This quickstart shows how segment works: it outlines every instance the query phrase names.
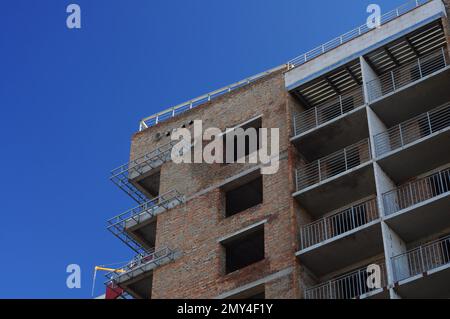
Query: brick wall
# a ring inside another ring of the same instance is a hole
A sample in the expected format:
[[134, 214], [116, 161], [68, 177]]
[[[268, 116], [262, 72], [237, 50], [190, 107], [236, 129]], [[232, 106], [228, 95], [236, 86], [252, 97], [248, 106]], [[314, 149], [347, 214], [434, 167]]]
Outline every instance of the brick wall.
[[[170, 141], [166, 133], [185, 124], [189, 128], [189, 121], [203, 119], [203, 130], [209, 127], [230, 128], [262, 114], [262, 127], [280, 129], [280, 168], [277, 174], [263, 176], [263, 203], [231, 217], [225, 219], [223, 206], [224, 198], [223, 191], [216, 186], [239, 173], [252, 168], [253, 164], [176, 164], [168, 161], [161, 169], [161, 181], [160, 192], [176, 189], [190, 198], [185, 204], [158, 216], [157, 225], [157, 247], [168, 246], [180, 253], [176, 260], [155, 270], [153, 282], [152, 298], [211, 298], [287, 269], [295, 270], [296, 262], [295, 258], [297, 230], [291, 196], [293, 190], [292, 165], [288, 155], [291, 147], [289, 140], [291, 124], [291, 117], [287, 102], [290, 98], [284, 87], [283, 72], [278, 72], [245, 87], [196, 108], [177, 117], [135, 134], [132, 139], [131, 158], [142, 156], [153, 149]], [[224, 268], [224, 250], [217, 240], [263, 220], [267, 220], [265, 226], [265, 259], [235, 272], [225, 275]], [[292, 270], [290, 273], [270, 281], [265, 286], [267, 297], [296, 298], [298, 294], [296, 272]], [[161, 133], [162, 139], [156, 139], [156, 133]]]

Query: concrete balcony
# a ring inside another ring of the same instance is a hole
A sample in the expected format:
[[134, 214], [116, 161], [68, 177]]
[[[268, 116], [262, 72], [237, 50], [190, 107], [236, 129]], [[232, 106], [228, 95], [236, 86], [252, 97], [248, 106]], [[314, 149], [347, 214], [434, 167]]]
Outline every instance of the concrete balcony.
[[403, 185], [387, 193], [383, 194], [383, 203], [386, 216], [385, 221], [401, 238], [407, 242], [412, 242], [433, 233], [438, 233], [446, 228], [450, 227], [450, 169], [446, 169], [439, 172], [417, 180]]
[[175, 253], [168, 248], [163, 248], [143, 256], [139, 256], [123, 267], [121, 272], [111, 272], [106, 275], [108, 279], [105, 285], [110, 289], [117, 291], [117, 294], [122, 294], [124, 292], [136, 299], [151, 299], [153, 275], [154, 269], [175, 259]]
[[155, 247], [156, 233], [156, 219], [157, 215], [175, 207], [183, 202], [184, 202], [184, 197], [174, 189], [162, 195], [155, 199], [148, 201], [141, 205], [125, 212], [108, 220], [108, 225], [107, 229], [110, 231], [127, 245], [139, 254], [144, 254], [149, 252]]
[[447, 236], [411, 250], [405, 253], [392, 258], [395, 281], [395, 289], [402, 298], [450, 298], [450, 237]]
[[386, 125], [390, 126], [422, 113], [426, 110], [423, 106], [438, 105], [450, 100], [450, 90], [448, 90], [450, 83], [450, 69], [448, 61], [449, 59], [443, 47], [435, 51], [424, 56], [420, 56], [415, 60], [390, 71], [386, 72], [367, 83], [367, 92], [370, 105], [375, 112]]
[[332, 211], [337, 208], [366, 197], [376, 192], [369, 140], [364, 140], [316, 161], [302, 165], [295, 171], [296, 191], [293, 196], [310, 214], [314, 218], [320, 218], [326, 212]]
[[450, 102], [393, 127], [386, 131], [374, 136], [374, 141], [377, 159], [380, 165], [391, 178], [398, 183], [404, 182], [406, 180], [421, 173], [443, 165], [450, 161], [450, 154], [447, 149], [441, 145], [450, 145]]
[[374, 265], [379, 265], [381, 272], [381, 285], [378, 287], [370, 287], [367, 283], [369, 275], [368, 267], [364, 267], [346, 274], [341, 275], [326, 282], [304, 290], [305, 299], [385, 299], [389, 299], [389, 294], [386, 288], [387, 284], [386, 268], [384, 259], [374, 263]]
[[149, 199], [159, 196], [160, 174], [160, 169], [163, 164], [171, 159], [171, 151], [176, 142], [173, 141], [162, 146], [139, 158], [135, 159], [124, 165], [112, 171], [110, 179], [122, 190], [139, 203], [144, 203]]
[[[343, 95], [339, 95], [324, 103], [318, 106], [297, 114], [293, 117], [294, 131], [295, 136], [291, 140], [306, 158], [317, 158], [334, 151], [333, 147], [344, 147], [358, 140], [354, 137], [361, 139], [368, 134], [367, 115], [365, 111], [364, 99], [362, 89], [363, 88], [359, 87], [354, 90]], [[319, 149], [316, 147], [319, 143], [323, 146]]]
[[[363, 260], [375, 255], [383, 251], [383, 243], [380, 223], [380, 219], [375, 198], [344, 208], [338, 210], [338, 212], [315, 222], [302, 227], [300, 234], [301, 250], [296, 253], [296, 255], [302, 263], [315, 274], [319, 277], [323, 275]], [[327, 260], [326, 264], [323, 262], [325, 257]]]

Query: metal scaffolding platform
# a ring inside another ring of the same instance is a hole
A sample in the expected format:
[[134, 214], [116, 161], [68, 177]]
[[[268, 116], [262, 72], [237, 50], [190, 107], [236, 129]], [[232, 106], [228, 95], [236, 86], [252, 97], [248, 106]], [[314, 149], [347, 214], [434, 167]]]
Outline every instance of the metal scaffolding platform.
[[136, 187], [136, 186], [132, 181], [137, 180], [145, 174], [149, 173], [150, 171], [159, 167], [164, 163], [170, 160], [172, 148], [177, 142], [173, 141], [158, 148], [143, 156], [133, 160], [111, 171], [111, 181], [115, 184], [132, 198], [139, 203], [142, 204], [148, 201], [149, 197]]
[[154, 217], [158, 214], [168, 210], [184, 202], [184, 196], [174, 189], [154, 199], [147, 201], [139, 206], [129, 210], [108, 220], [108, 224], [107, 229], [137, 253], [142, 256], [148, 254], [149, 250], [143, 247], [143, 245], [136, 241], [127, 231], [127, 227], [131, 225], [135, 226]]

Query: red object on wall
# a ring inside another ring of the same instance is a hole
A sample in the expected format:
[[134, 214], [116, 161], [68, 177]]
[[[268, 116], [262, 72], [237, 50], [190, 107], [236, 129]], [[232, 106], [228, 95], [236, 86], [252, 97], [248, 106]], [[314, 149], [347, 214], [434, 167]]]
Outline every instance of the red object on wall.
[[116, 299], [121, 296], [124, 292], [124, 290], [119, 287], [112, 284], [110, 284], [106, 286], [106, 290], [105, 299]]

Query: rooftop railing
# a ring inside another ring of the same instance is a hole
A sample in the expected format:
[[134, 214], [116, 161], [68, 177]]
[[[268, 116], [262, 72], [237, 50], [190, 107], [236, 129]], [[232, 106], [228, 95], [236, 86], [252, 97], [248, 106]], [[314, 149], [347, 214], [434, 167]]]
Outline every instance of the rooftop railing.
[[395, 281], [398, 282], [411, 277], [418, 275], [445, 265], [450, 264], [450, 235], [419, 247], [397, 256], [392, 257], [392, 259]]
[[362, 87], [357, 89], [343, 95], [340, 95], [318, 106], [294, 115], [294, 134], [297, 136], [314, 129], [335, 119], [345, 114], [350, 112], [360, 106], [364, 105], [364, 101]]
[[419, 58], [410, 63], [403, 65], [372, 80], [367, 83], [368, 98], [371, 102], [387, 94], [395, 92], [400, 89], [440, 70], [444, 68], [448, 65], [444, 48], [441, 49]]
[[450, 168], [431, 175], [403, 185], [393, 190], [383, 194], [383, 202], [385, 213], [385, 215], [390, 215], [425, 201], [441, 195], [450, 191]]
[[[260, 73], [256, 75], [214, 91], [167, 109], [154, 115], [147, 117], [140, 121], [139, 130], [141, 131], [147, 128], [167, 120], [198, 106], [210, 101], [215, 98], [247, 85], [271, 73], [284, 69], [291, 69], [299, 66], [354, 39], [359, 37], [373, 30], [365, 24], [319, 46], [314, 49], [291, 60], [286, 64], [280, 66], [265, 72]], [[413, 0], [393, 10], [388, 12], [381, 17], [381, 25], [385, 24], [415, 9], [432, 1], [433, 0]]]
[[165, 110], [161, 112], [141, 120], [140, 125], [140, 131], [164, 121], [174, 117], [198, 106], [208, 102], [223, 95], [245, 86], [254, 82], [268, 75], [283, 69], [286, 69], [286, 65], [282, 65], [267, 71], [263, 72], [240, 81], [201, 96]]
[[344, 209], [330, 216], [325, 217], [319, 220], [304, 226], [301, 228], [300, 235], [301, 248], [302, 250], [320, 243], [340, 235], [367, 224], [379, 218], [376, 200], [375, 198], [369, 200]]
[[374, 136], [375, 149], [377, 157], [381, 156], [388, 153], [401, 148], [416, 141], [450, 127], [450, 103], [446, 103], [446, 104], [415, 117]]
[[[305, 289], [304, 294], [306, 299], [354, 299], [374, 291], [378, 288], [370, 288], [367, 281], [369, 277], [368, 268], [364, 267], [348, 274], [343, 275], [317, 286]], [[387, 283], [386, 269], [384, 260], [373, 263], [380, 267], [381, 273], [381, 288], [386, 287]]]
[[[290, 68], [294, 68], [304, 64], [309, 61], [338, 47], [339, 46], [357, 38], [375, 29], [369, 28], [366, 23], [338, 37], [319, 46], [314, 49], [303, 54], [289, 61], [288, 64]], [[401, 16], [414, 10], [419, 7], [432, 1], [433, 0], [413, 0], [415, 1], [410, 1], [397, 8], [382, 15], [381, 20], [381, 25], [385, 24], [396, 19]]]
[[144, 174], [170, 160], [172, 148], [178, 141], [171, 141], [171, 142], [161, 146], [141, 157], [135, 159], [111, 171], [111, 175], [110, 179], [120, 188], [139, 203], [144, 203], [148, 201], [148, 197], [135, 187], [130, 181], [130, 179], [134, 179]]
[[138, 253], [144, 254], [149, 252], [127, 234], [126, 230], [127, 224], [132, 223], [136, 225], [157, 215], [157, 214], [172, 208], [180, 204], [184, 201], [184, 197], [176, 190], [172, 190], [166, 193], [165, 193], [154, 199], [148, 201], [138, 206], [112, 218], [107, 221], [108, 224], [107, 229], [124, 242], [128, 246]]
[[369, 138], [364, 140], [316, 161], [301, 166], [295, 170], [296, 188], [298, 192], [313, 185], [322, 183], [322, 182], [335, 176], [357, 167], [371, 160], [372, 156], [371, 155]]

